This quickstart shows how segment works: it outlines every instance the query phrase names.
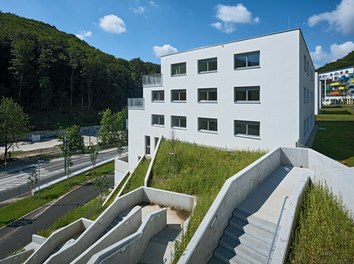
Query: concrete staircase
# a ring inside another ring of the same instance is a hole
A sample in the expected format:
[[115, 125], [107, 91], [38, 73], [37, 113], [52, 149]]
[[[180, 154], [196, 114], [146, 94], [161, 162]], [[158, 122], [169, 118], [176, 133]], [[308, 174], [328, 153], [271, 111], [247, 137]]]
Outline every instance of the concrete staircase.
[[214, 252], [214, 257], [209, 262], [209, 264], [234, 263], [266, 263], [275, 231], [276, 225], [270, 222], [248, 213], [240, 209], [236, 209], [231, 217], [222, 237], [219, 241], [219, 245]]

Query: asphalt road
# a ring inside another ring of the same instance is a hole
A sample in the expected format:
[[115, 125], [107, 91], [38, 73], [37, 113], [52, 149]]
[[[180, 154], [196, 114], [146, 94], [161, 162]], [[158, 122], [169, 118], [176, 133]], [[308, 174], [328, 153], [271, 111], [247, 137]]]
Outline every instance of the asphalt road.
[[[38, 165], [37, 169], [40, 170], [40, 184], [44, 184], [59, 178], [65, 176], [64, 169], [64, 162], [63, 158], [59, 158], [41, 163], [39, 167], [38, 164], [29, 164], [22, 166], [16, 167], [6, 171], [0, 171], [0, 202], [26, 194], [30, 191], [29, 185], [27, 182], [28, 177], [31, 175], [31, 171]], [[87, 167], [92, 166], [90, 159], [90, 157], [87, 153], [86, 155], [81, 155], [73, 156], [72, 160], [73, 162], [73, 166], [71, 166], [71, 173], [73, 173]], [[117, 151], [114, 149], [100, 153], [97, 159], [97, 163], [110, 158], [117, 156]]]
[[[92, 184], [86, 184], [71, 192], [54, 203], [48, 206], [44, 206], [40, 209], [21, 219], [28, 224], [17, 227], [5, 227], [0, 230], [0, 260], [8, 256], [12, 253], [24, 247], [32, 241], [32, 235], [43, 229], [47, 228], [57, 219], [71, 210], [77, 207], [85, 204], [95, 198], [99, 193]], [[113, 186], [114, 182], [114, 176], [109, 174], [109, 187]]]

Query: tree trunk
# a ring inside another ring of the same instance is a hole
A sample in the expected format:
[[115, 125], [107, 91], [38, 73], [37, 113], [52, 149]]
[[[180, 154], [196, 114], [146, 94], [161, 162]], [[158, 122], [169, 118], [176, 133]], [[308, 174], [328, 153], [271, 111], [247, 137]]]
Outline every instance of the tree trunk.
[[19, 84], [19, 88], [18, 99], [21, 100], [22, 92], [22, 87], [23, 77], [23, 73], [21, 73], [20, 78]]
[[73, 81], [74, 73], [74, 69], [72, 69], [70, 80], [70, 106], [72, 109], [73, 101]]

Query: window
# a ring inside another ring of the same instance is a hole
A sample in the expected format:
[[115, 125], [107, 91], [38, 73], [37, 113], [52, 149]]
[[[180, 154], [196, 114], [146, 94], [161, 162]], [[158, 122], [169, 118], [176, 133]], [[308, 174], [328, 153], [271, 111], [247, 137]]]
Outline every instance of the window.
[[181, 101], [185, 102], [186, 100], [186, 90], [184, 89], [182, 90], [171, 90], [171, 100], [172, 102]]
[[203, 118], [198, 118], [198, 131], [212, 131], [216, 132], [217, 130], [217, 119]]
[[160, 90], [162, 91], [152, 91], [152, 100], [153, 102], [157, 102], [161, 101], [160, 102], [164, 101], [164, 91]]
[[261, 65], [260, 64], [260, 53], [259, 51], [255, 51], [255, 52], [244, 53], [240, 54], [235, 54], [234, 57], [234, 68], [236, 69], [253, 67]]
[[259, 137], [260, 135], [260, 122], [251, 121], [247, 121], [235, 120], [234, 123], [234, 133], [237, 137], [238, 135], [245, 136], [243, 135], [250, 136], [254, 136]]
[[186, 117], [184, 116], [171, 116], [171, 127], [174, 128], [186, 128]]
[[217, 71], [217, 59], [216, 57], [214, 58], [205, 59], [201, 60], [198, 60], [198, 73], [209, 72], [213, 71]]
[[164, 124], [164, 115], [159, 115], [153, 114], [152, 117], [152, 125], [158, 125], [163, 126]]
[[305, 73], [307, 69], [306, 66], [307, 66], [306, 63], [307, 60], [305, 54], [304, 57], [304, 69]]
[[155, 142], [155, 148], [157, 146], [159, 139], [160, 138], [156, 137], [154, 138]]
[[211, 101], [216, 102], [217, 100], [217, 88], [204, 88], [202, 89], [198, 89], [198, 102]]
[[151, 148], [150, 143], [150, 136], [145, 136], [145, 153], [146, 155], [150, 155], [151, 151], [150, 153], [150, 146]]
[[183, 63], [172, 64], [171, 66], [171, 76], [184, 75], [186, 74], [186, 63], [185, 62]]
[[307, 60], [307, 75], [309, 75], [309, 62]]
[[260, 88], [259, 86], [255, 86], [253, 87], [235, 87], [234, 90], [234, 101], [237, 102], [259, 102], [260, 100]]

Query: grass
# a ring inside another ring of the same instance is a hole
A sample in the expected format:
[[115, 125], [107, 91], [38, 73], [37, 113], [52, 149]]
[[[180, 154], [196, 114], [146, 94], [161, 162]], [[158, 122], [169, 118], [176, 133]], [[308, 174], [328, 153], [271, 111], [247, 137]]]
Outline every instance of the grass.
[[354, 136], [353, 138], [354, 130], [354, 106], [352, 105], [341, 106], [327, 106], [322, 108], [320, 114], [316, 116], [316, 124], [318, 128], [314, 143], [312, 148], [321, 153], [345, 164], [350, 167], [354, 167]]
[[316, 124], [318, 127], [317, 133], [312, 148], [317, 151], [323, 154], [341, 162], [353, 168], [354, 164], [354, 121], [317, 121]]
[[140, 186], [144, 186], [144, 181], [146, 173], [150, 164], [150, 159], [147, 159], [145, 157], [133, 173], [126, 186], [122, 194], [125, 194], [140, 187]]
[[151, 182], [152, 187], [183, 193], [197, 196], [197, 204], [193, 212], [185, 234], [177, 245], [175, 256], [175, 260], [178, 260], [201, 222], [224, 183], [227, 179], [259, 158], [264, 155], [264, 152], [238, 151], [229, 151], [217, 149], [176, 141], [163, 141], [160, 147], [152, 169], [153, 176]]
[[38, 235], [45, 237], [49, 237], [54, 231], [60, 228], [72, 223], [77, 220], [81, 218], [86, 218], [91, 220], [95, 220], [108, 206], [108, 204], [103, 207], [101, 207], [100, 200], [97, 196], [95, 199], [83, 206], [70, 211], [66, 214], [59, 218], [48, 228], [44, 230], [38, 231]]
[[[56, 199], [78, 186], [84, 183], [88, 180], [92, 179], [100, 175], [111, 173], [114, 171], [114, 164], [115, 163], [111, 162], [96, 168], [95, 169], [88, 178], [84, 173], [66, 180], [44, 189], [40, 193], [40, 198], [41, 206]], [[20, 218], [34, 210], [38, 207], [37, 194], [32, 197], [27, 197], [23, 199], [17, 201], [0, 207], [0, 227], [8, 224], [15, 220]]]
[[299, 214], [299, 220], [289, 254], [288, 263], [307, 263], [311, 264], [324, 263], [354, 263], [354, 223], [350, 217], [348, 211], [343, 210], [342, 203], [331, 194], [329, 192], [328, 188], [322, 187], [318, 185], [313, 185], [308, 188], [305, 194]]
[[319, 121], [354, 121], [354, 105], [337, 105], [335, 106], [324, 106], [320, 109], [320, 113], [316, 116], [316, 120]]

